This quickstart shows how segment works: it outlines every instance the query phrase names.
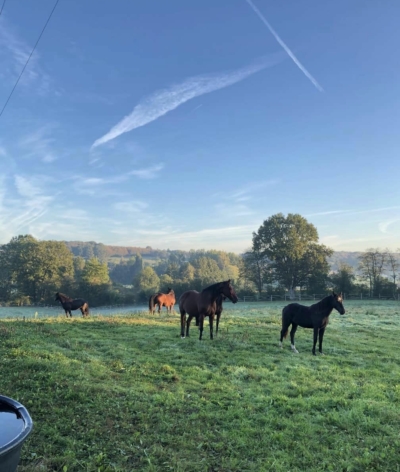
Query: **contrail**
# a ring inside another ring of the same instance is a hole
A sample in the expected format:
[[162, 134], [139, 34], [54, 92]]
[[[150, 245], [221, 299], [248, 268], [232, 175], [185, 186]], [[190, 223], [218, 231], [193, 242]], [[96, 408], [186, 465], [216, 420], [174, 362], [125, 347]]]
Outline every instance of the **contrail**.
[[261, 20], [267, 27], [271, 33], [277, 41], [297, 66], [320, 92], [323, 92], [324, 90], [314, 77], [310, 74], [307, 70], [300, 62], [289, 48], [279, 36], [266, 19], [259, 10], [253, 3], [251, 0], [246, 0], [246, 1]]
[[165, 89], [159, 90], [137, 104], [131, 113], [119, 122], [104, 135], [96, 140], [92, 145], [92, 149], [110, 141], [125, 133], [145, 125], [161, 117], [186, 102], [196, 97], [216, 91], [235, 84], [260, 71], [276, 64], [282, 60], [281, 52], [261, 59], [252, 64], [237, 70], [215, 74], [202, 75], [189, 78], [180, 83]]

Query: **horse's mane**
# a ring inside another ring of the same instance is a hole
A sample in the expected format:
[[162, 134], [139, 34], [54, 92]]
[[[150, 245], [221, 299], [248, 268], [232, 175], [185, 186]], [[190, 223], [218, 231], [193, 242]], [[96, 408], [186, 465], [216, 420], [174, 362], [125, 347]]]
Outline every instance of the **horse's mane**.
[[222, 284], [227, 283], [225, 282], [219, 282], [214, 284], [213, 284], [209, 286], [202, 290], [202, 292], [208, 291], [214, 293], [216, 292], [218, 288], [220, 288]]
[[72, 300], [71, 298], [64, 294], [60, 292], [57, 293], [57, 294], [59, 298], [63, 298], [67, 300], [68, 301]]
[[333, 296], [332, 295], [328, 295], [318, 302], [310, 306], [310, 309], [319, 311], [328, 310], [333, 308], [332, 300]]

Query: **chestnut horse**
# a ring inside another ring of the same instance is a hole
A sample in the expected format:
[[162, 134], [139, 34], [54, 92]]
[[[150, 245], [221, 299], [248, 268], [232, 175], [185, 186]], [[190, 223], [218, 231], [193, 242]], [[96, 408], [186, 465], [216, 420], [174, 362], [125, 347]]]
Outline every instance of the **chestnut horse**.
[[66, 317], [68, 317], [68, 312], [71, 318], [72, 317], [71, 310], [80, 309], [83, 317], [89, 316], [89, 305], [87, 301], [83, 299], [73, 299], [61, 293], [57, 292], [55, 297], [55, 301], [60, 301], [62, 306], [65, 311]]
[[280, 338], [280, 345], [281, 349], [283, 338], [287, 336], [290, 324], [292, 327], [290, 332], [291, 344], [291, 348], [294, 353], [298, 353], [294, 343], [294, 337], [298, 326], [306, 328], [313, 328], [314, 334], [312, 353], [316, 355], [315, 349], [316, 349], [317, 338], [319, 337], [319, 352], [323, 355], [322, 348], [323, 337], [325, 329], [329, 321], [329, 316], [334, 308], [342, 315], [346, 314], [342, 303], [343, 299], [342, 294], [338, 295], [333, 291], [332, 294], [324, 298], [320, 301], [308, 307], [297, 303], [292, 303], [283, 308], [282, 315], [282, 328]]
[[149, 310], [152, 315], [155, 311], [155, 306], [158, 305], [158, 313], [160, 313], [163, 305], [167, 308], [167, 312], [171, 313], [176, 302], [175, 293], [171, 288], [167, 288], [168, 293], [166, 294], [159, 292], [150, 296], [149, 301]]
[[[219, 325], [219, 320], [222, 310], [222, 297], [220, 300], [220, 306], [217, 311], [217, 299], [222, 295], [230, 299], [233, 303], [237, 303], [238, 298], [229, 280], [214, 284], [204, 289], [200, 292], [192, 290], [183, 293], [180, 298], [179, 302], [179, 306], [181, 317], [181, 337], [185, 338], [185, 322], [186, 324], [186, 336], [189, 337], [190, 323], [194, 316], [200, 331], [199, 340], [202, 340], [202, 336], [205, 316], [209, 316], [210, 334], [210, 339], [213, 339], [213, 324], [214, 316], [217, 312], [217, 322]], [[186, 314], [189, 315], [186, 323]]]

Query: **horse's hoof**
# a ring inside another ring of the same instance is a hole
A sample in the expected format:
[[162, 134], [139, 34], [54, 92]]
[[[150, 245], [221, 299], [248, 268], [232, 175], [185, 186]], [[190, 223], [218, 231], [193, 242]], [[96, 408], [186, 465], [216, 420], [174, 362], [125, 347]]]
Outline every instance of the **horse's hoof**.
[[324, 354], [321, 350], [320, 353], [320, 355], [324, 356]]
[[184, 339], [185, 337], [186, 336], [182, 336], [181, 334], [181, 339]]
[[316, 353], [314, 352], [311, 353], [315, 356], [316, 356]]

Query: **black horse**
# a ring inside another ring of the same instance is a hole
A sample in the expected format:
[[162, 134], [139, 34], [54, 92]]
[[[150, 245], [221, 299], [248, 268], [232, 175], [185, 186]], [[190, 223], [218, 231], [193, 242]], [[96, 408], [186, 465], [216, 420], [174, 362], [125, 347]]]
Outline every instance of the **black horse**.
[[282, 327], [280, 339], [280, 345], [281, 349], [283, 338], [287, 336], [290, 324], [292, 327], [290, 332], [291, 344], [291, 348], [293, 352], [298, 353], [294, 343], [294, 337], [298, 326], [306, 328], [313, 328], [314, 332], [314, 339], [312, 353], [316, 355], [315, 350], [318, 336], [319, 334], [319, 351], [322, 355], [322, 344], [325, 329], [329, 321], [329, 316], [334, 308], [342, 315], [346, 314], [342, 303], [343, 299], [342, 294], [338, 295], [333, 291], [332, 294], [326, 297], [317, 303], [314, 304], [309, 307], [301, 305], [297, 303], [292, 303], [283, 308], [282, 315]]
[[68, 317], [68, 312], [71, 318], [72, 317], [71, 310], [75, 310], [80, 309], [83, 317], [89, 316], [89, 305], [87, 301], [80, 298], [76, 299], [72, 299], [65, 295], [61, 293], [57, 292], [55, 298], [56, 301], [60, 301], [62, 306], [65, 311], [66, 317]]
[[[216, 335], [218, 335], [218, 331], [220, 318], [223, 310], [223, 303], [226, 299], [226, 297], [222, 294], [220, 294], [217, 298], [215, 304], [216, 302], [216, 308], [215, 312], [216, 318]], [[199, 319], [200, 318], [196, 317], [196, 326], [199, 326]]]
[[[238, 302], [238, 298], [229, 280], [228, 281], [220, 282], [212, 285], [199, 292], [192, 290], [184, 292], [181, 296], [179, 302], [179, 307], [181, 315], [181, 337], [185, 338], [185, 330], [186, 314], [189, 315], [186, 325], [186, 336], [189, 336], [190, 323], [194, 316], [200, 331], [199, 340], [201, 340], [202, 336], [205, 316], [209, 316], [210, 332], [210, 339], [213, 339], [213, 324], [214, 316], [217, 312], [217, 300], [220, 295], [227, 297], [234, 303]], [[221, 304], [218, 310], [220, 315], [222, 311], [222, 298]], [[217, 321], [219, 324], [219, 316]]]

